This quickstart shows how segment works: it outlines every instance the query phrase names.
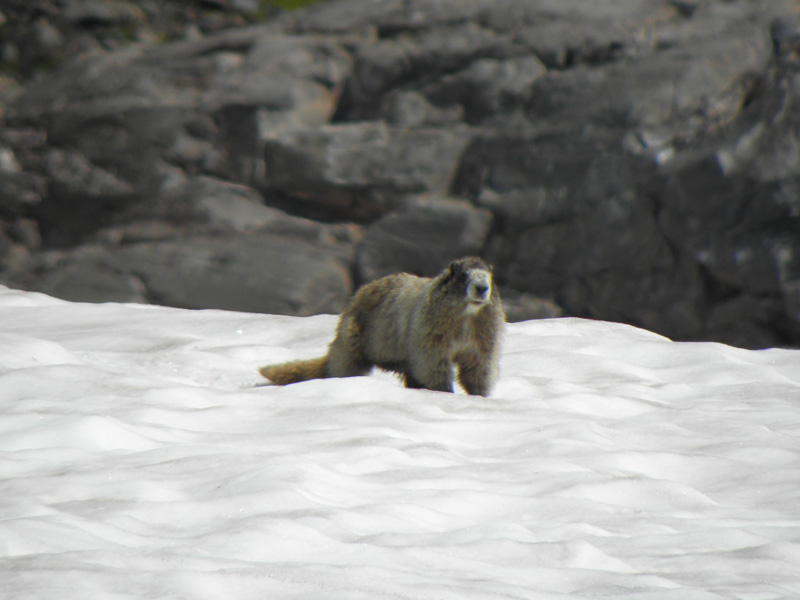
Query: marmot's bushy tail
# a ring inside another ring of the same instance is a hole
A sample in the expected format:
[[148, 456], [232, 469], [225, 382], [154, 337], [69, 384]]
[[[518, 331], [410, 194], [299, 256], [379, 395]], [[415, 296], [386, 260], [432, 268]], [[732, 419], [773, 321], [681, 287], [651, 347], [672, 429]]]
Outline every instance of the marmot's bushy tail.
[[328, 355], [314, 359], [295, 361], [280, 364], [261, 367], [258, 372], [273, 383], [281, 386], [308, 380], [324, 378], [328, 377], [327, 371]]

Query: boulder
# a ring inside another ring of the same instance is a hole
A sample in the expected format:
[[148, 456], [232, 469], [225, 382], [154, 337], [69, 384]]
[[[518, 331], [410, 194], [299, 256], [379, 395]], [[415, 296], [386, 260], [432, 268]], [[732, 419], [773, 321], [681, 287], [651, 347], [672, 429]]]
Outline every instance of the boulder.
[[444, 76], [434, 83], [423, 87], [424, 95], [436, 106], [459, 107], [463, 120], [471, 124], [480, 124], [495, 115], [504, 115], [530, 102], [534, 82], [546, 73], [546, 68], [536, 56], [522, 56], [505, 59], [483, 58], [473, 61], [465, 68], [455, 73]]
[[371, 220], [385, 213], [397, 198], [405, 194], [422, 192], [443, 193], [449, 188], [463, 150], [470, 138], [466, 130], [413, 129], [389, 127], [381, 123], [347, 123], [293, 130], [266, 141], [264, 150], [265, 172], [260, 186], [266, 194], [278, 191], [290, 195], [295, 204], [305, 204], [340, 218], [344, 216], [357, 220]]
[[165, 221], [177, 227], [191, 225], [196, 232], [199, 228], [207, 232], [231, 232], [242, 233], [262, 229], [281, 221], [301, 221], [301, 219], [287, 215], [278, 209], [266, 206], [261, 195], [254, 189], [248, 186], [208, 176], [195, 176], [176, 182], [151, 202], [142, 202], [126, 215], [127, 219], [155, 221]]
[[356, 263], [357, 282], [364, 283], [400, 270], [423, 276], [433, 276], [451, 261], [464, 256], [480, 254], [486, 242], [492, 219], [489, 211], [475, 207], [466, 202], [450, 198], [432, 197], [418, 197], [409, 199], [404, 207], [386, 215], [366, 228], [363, 238], [357, 248]]
[[755, 24], [738, 31], [687, 43], [680, 46], [588, 68], [580, 67], [565, 71], [553, 71], [535, 80], [530, 94], [531, 100], [527, 107], [528, 115], [533, 122], [583, 121], [610, 127], [630, 128], [644, 136], [655, 135], [662, 137], [661, 145], [679, 142], [706, 132], [709, 127], [727, 123], [735, 116], [747, 98], [760, 73], [764, 72], [771, 55], [771, 40], [769, 32], [763, 25]]
[[147, 302], [192, 309], [207, 308], [279, 314], [297, 314], [338, 313], [351, 292], [347, 265], [353, 252], [345, 246], [324, 245], [286, 236], [251, 234], [237, 237], [202, 236], [131, 244], [115, 247], [91, 246], [51, 258], [48, 265], [38, 265], [42, 275], [25, 287], [70, 300], [94, 301]]
[[132, 270], [143, 282], [151, 299], [160, 304], [189, 308], [208, 308], [277, 314], [299, 314], [338, 313], [351, 292], [348, 266], [351, 250], [274, 235], [251, 235], [238, 238], [197, 237], [175, 241], [140, 244], [121, 249], [112, 259], [114, 265]]
[[526, 293], [521, 293], [511, 288], [501, 287], [501, 295], [507, 322], [517, 322], [535, 319], [555, 318], [564, 316], [564, 309], [551, 300], [540, 298], [532, 294]]
[[11, 215], [22, 214], [40, 205], [46, 192], [46, 179], [34, 173], [0, 170], [0, 214]]
[[25, 288], [75, 302], [107, 302], [146, 303], [150, 301], [150, 296], [141, 280], [132, 273], [118, 270], [110, 261], [108, 248], [102, 247], [84, 246], [72, 252], [44, 255], [37, 261], [31, 261], [37, 268], [39, 275], [35, 280], [26, 282], [24, 278], [16, 280], [25, 282]]
[[39, 204], [33, 212], [37, 218], [45, 245], [53, 247], [67, 247], [80, 242], [97, 229], [110, 223], [137, 198], [137, 192], [132, 184], [116, 176], [111, 172], [92, 163], [79, 152], [66, 152], [52, 148], [44, 155], [44, 171], [49, 187], [46, 201]]
[[484, 58], [505, 58], [513, 52], [511, 39], [469, 22], [465, 24], [432, 29], [421, 29], [408, 36], [392, 36], [362, 49], [356, 56], [352, 75], [348, 80], [335, 117], [341, 120], [356, 120], [373, 119], [380, 114], [383, 98], [391, 91], [413, 85], [419, 86], [429, 81], [470, 66], [474, 61]]

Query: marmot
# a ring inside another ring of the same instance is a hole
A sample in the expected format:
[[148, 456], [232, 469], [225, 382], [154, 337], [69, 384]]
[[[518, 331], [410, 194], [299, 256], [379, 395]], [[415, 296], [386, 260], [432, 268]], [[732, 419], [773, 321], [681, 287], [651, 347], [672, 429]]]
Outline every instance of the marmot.
[[336, 335], [324, 357], [261, 367], [260, 373], [275, 384], [284, 385], [316, 378], [359, 376], [368, 374], [374, 366], [398, 373], [407, 387], [453, 392], [454, 367], [458, 367], [458, 381], [468, 394], [488, 395], [498, 375], [499, 343], [505, 318], [499, 293], [494, 284], [491, 270], [481, 258], [467, 257], [453, 262], [435, 278], [424, 278], [405, 273], [390, 275], [363, 285], [348, 303], [338, 322]]

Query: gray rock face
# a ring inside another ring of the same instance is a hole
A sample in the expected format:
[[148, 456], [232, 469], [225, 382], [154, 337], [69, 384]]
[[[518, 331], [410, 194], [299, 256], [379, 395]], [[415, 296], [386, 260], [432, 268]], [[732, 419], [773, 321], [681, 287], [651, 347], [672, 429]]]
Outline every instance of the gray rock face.
[[78, 46], [92, 51], [17, 85], [0, 84], [0, 281], [77, 300], [114, 300], [293, 314], [337, 312], [356, 285], [400, 269], [430, 276], [460, 254], [480, 254], [493, 263], [514, 319], [568, 314], [633, 323], [678, 339], [710, 339], [751, 347], [800, 344], [800, 17], [792, 0], [755, 3], [744, 0], [544, 0], [345, 0], [329, 1], [249, 27], [229, 27], [259, 3], [217, 4], [225, 29], [215, 32], [207, 13], [195, 10], [196, 24], [183, 12], [184, 39], [159, 44], [151, 13], [121, 0], [112, 4], [66, 2], [29, 36], [43, 57], [93, 35], [85, 23], [137, 30], [136, 43], [98, 39]]

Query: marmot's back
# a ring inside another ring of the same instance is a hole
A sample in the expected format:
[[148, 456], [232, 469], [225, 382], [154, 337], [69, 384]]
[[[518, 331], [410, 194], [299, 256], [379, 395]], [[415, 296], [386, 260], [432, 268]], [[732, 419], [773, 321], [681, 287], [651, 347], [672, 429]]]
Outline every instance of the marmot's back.
[[[358, 321], [363, 337], [365, 354], [374, 364], [406, 362], [413, 339], [413, 323], [425, 302], [430, 280], [405, 273], [397, 273], [367, 284], [357, 293], [343, 314], [343, 318], [351, 313]], [[362, 302], [362, 294], [367, 301]], [[377, 297], [380, 301], [374, 302]]]

